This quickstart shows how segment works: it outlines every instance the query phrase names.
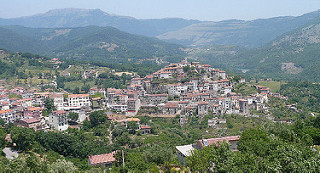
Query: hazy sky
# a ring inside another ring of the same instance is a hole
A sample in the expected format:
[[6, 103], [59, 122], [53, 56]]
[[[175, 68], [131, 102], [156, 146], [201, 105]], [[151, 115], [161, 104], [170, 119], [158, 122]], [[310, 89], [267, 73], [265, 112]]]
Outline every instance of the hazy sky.
[[208, 20], [215, 21], [229, 19], [243, 19], [247, 20], [261, 18], [268, 18], [278, 16], [297, 16], [320, 9], [320, 0], [0, 0], [1, 3], [0, 18], [9, 18], [32, 15], [49, 11], [47, 10], [62, 8], [79, 8], [94, 9], [98, 8], [106, 12], [114, 14], [130, 16], [141, 19], [150, 18], [180, 17], [189, 19]]

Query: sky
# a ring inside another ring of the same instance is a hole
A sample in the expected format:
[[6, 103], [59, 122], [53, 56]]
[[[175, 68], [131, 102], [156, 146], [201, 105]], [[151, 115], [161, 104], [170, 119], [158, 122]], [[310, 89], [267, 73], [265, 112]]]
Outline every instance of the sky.
[[297, 16], [320, 9], [320, 0], [0, 0], [1, 3], [0, 18], [12, 18], [24, 16], [28, 16], [40, 13], [44, 13], [52, 9], [71, 8], [100, 9], [108, 13], [127, 16], [131, 16], [140, 19], [148, 19], [174, 17], [189, 19], [194, 19], [208, 21], [216, 21], [234, 19], [251, 20], [261, 18], [266, 18], [282, 16]]

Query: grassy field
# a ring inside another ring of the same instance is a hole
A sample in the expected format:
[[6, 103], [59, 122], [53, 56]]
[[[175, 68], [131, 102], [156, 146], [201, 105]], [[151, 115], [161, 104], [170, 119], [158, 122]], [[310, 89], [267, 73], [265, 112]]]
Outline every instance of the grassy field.
[[251, 84], [264, 86], [270, 88], [273, 93], [278, 93], [280, 90], [281, 85], [285, 84], [285, 82], [277, 81], [260, 81], [257, 83], [251, 83]]
[[85, 83], [81, 80], [78, 81], [66, 82], [65, 84], [65, 88], [68, 88], [73, 90], [75, 87], [79, 87], [81, 90], [81, 88], [83, 85], [87, 84], [91, 87], [93, 87], [95, 83], [94, 81], [90, 81]]

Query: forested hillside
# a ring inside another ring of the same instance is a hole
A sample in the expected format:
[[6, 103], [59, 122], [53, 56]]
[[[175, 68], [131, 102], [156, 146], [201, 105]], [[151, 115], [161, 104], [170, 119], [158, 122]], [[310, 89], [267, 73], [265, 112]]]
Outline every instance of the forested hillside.
[[103, 62], [122, 63], [131, 62], [136, 63], [140, 63], [144, 61], [149, 61], [154, 62], [158, 59], [160, 61], [178, 62], [183, 58], [185, 54], [180, 48], [181, 46], [164, 42], [157, 39], [134, 35], [119, 31], [120, 30], [110, 27], [102, 27], [92, 26], [77, 28], [41, 29], [31, 28], [27, 28], [19, 26], [8, 26], [5, 28], [1, 28], [0, 47], [14, 51], [25, 51], [44, 55], [54, 57], [82, 60], [105, 61]]
[[260, 47], [268, 43], [279, 36], [285, 33], [307, 24], [318, 18], [320, 14], [319, 10], [314, 12], [305, 14], [301, 16], [295, 17], [290, 16], [270, 18], [268, 19], [258, 19], [250, 21], [236, 20], [230, 20], [215, 22], [205, 22], [193, 24], [189, 26], [183, 28], [179, 30], [168, 32], [157, 36], [158, 38], [172, 42], [190, 46], [217, 45], [235, 45], [248, 48], [255, 48]]

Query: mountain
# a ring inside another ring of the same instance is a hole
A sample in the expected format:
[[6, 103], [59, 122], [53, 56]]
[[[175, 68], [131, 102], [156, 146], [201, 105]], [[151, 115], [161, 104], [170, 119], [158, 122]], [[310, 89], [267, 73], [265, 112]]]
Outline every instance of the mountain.
[[235, 45], [249, 48], [253, 48], [262, 46], [270, 42], [279, 36], [287, 32], [291, 31], [300, 27], [314, 20], [320, 16], [320, 10], [300, 16], [296, 17], [286, 16], [288, 17], [279, 17], [267, 19], [259, 19], [250, 21], [236, 20], [229, 20], [217, 22], [205, 22], [193, 24], [184, 28], [178, 30], [165, 33], [157, 36], [157, 38], [175, 43], [191, 46], [216, 45]]
[[264, 47], [250, 50], [233, 57], [227, 62], [233, 64], [234, 68], [239, 70], [244, 69], [249, 70], [248, 73], [254, 75], [265, 77], [271, 77], [277, 79], [294, 79], [301, 80], [320, 81], [320, 73], [319, 69], [320, 65], [320, 19], [317, 20], [295, 30], [287, 33], [279, 37]]
[[21, 51], [35, 53], [48, 56], [53, 56], [61, 58], [65, 58], [81, 60], [89, 60], [104, 61], [116, 63], [124, 63], [130, 61], [136, 63], [144, 61], [164, 61], [175, 62], [181, 60], [186, 54], [181, 50], [179, 45], [167, 43], [158, 39], [135, 35], [123, 32], [113, 27], [104, 27], [92, 26], [72, 28], [30, 28], [19, 26], [6, 26], [1, 28], [0, 29], [0, 47], [3, 48], [14, 51]]
[[0, 26], [15, 25], [21, 25], [26, 27], [39, 28], [66, 28], [92, 26], [111, 26], [128, 33], [154, 37], [170, 42], [180, 44], [187, 46], [220, 45], [235, 45], [248, 48], [253, 48], [260, 47], [270, 42], [274, 39], [283, 34], [298, 28], [314, 20], [320, 16], [320, 11], [311, 12], [297, 17], [288, 16], [265, 19], [259, 19], [250, 21], [236, 20], [228, 20], [216, 22], [210, 21], [189, 20], [178, 18], [152, 19], [137, 19], [132, 17], [115, 15], [109, 14], [98, 9], [79, 9], [69, 8], [67, 9], [60, 9], [52, 10], [42, 14], [24, 17], [8, 19], [0, 19]]
[[129, 33], [142, 35], [147, 36], [156, 36], [166, 32], [171, 31], [177, 30], [195, 23], [199, 23], [202, 21], [194, 20], [188, 20], [177, 18], [158, 19], [140, 20], [136, 19], [132, 17], [124, 16], [112, 15], [102, 11], [98, 9], [76, 9], [70, 8], [68, 9], [58, 9], [49, 11], [45, 13], [31, 16], [9, 19], [0, 19], [0, 25], [21, 25], [26, 27], [41, 28], [53, 28], [76, 27], [81, 27], [93, 25], [96, 26], [111, 26], [117, 28], [121, 30]]
[[[5, 28], [1, 28], [0, 26], [0, 48], [10, 49], [11, 50], [15, 50], [26, 51], [35, 52], [37, 47], [42, 46], [38, 44], [37, 44], [35, 40], [35, 39], [24, 36]], [[16, 41], [11, 41], [14, 40]]]

